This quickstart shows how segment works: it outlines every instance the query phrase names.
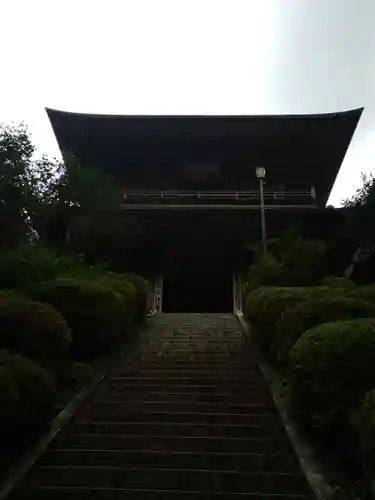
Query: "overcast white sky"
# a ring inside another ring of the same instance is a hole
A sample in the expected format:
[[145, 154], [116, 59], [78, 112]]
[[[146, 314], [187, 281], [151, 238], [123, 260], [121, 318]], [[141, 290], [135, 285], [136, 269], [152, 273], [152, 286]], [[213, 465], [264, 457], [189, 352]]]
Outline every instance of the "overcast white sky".
[[329, 201], [336, 205], [344, 198], [352, 194], [359, 185], [361, 172], [373, 171], [375, 164], [375, 0], [88, 0], [1, 0], [0, 5], [0, 45], [1, 49], [0, 122], [23, 121], [27, 123], [40, 152], [59, 157], [57, 145], [44, 110], [45, 106], [71, 111], [128, 114], [212, 114], [309, 113], [332, 112], [365, 106], [365, 110]]

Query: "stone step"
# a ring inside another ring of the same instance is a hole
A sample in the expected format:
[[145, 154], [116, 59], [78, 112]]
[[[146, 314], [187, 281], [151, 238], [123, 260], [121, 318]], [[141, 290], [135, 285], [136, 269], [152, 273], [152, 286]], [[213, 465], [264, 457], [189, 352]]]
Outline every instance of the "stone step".
[[110, 392], [113, 390], [121, 391], [125, 394], [134, 392], [139, 393], [143, 391], [164, 392], [180, 392], [193, 393], [200, 392], [204, 394], [227, 393], [228, 395], [232, 394], [245, 395], [257, 394], [260, 384], [265, 392], [267, 388], [261, 380], [259, 384], [254, 384], [245, 386], [229, 385], [224, 386], [221, 384], [217, 384], [212, 382], [208, 383], [199, 383], [196, 381], [170, 383], [171, 384], [162, 383], [158, 380], [155, 380], [146, 384], [137, 384], [123, 378], [114, 377], [109, 380], [102, 387]]
[[246, 425], [229, 426], [213, 424], [206, 425], [202, 424], [181, 423], [169, 422], [141, 422], [137, 421], [133, 422], [84, 422], [78, 421], [71, 426], [71, 432], [78, 434], [113, 434], [117, 435], [130, 434], [155, 435], [159, 436], [166, 435], [176, 436], [211, 437], [234, 437], [238, 438], [245, 437], [277, 437], [285, 435], [283, 426], [276, 424]]
[[179, 469], [192, 468], [202, 469], [209, 468], [218, 470], [259, 471], [292, 472], [299, 469], [299, 463], [293, 454], [281, 453], [270, 454], [252, 453], [235, 453], [223, 452], [212, 453], [184, 451], [174, 452], [147, 449], [143, 450], [104, 450], [82, 449], [66, 449], [62, 448], [49, 451], [41, 457], [39, 463], [46, 465], [82, 465], [127, 466], [159, 468], [169, 468], [174, 467]]
[[106, 399], [114, 401], [127, 401], [140, 400], [140, 398], [151, 401], [169, 401], [177, 403], [182, 402], [226, 403], [233, 404], [245, 403], [255, 399], [257, 401], [269, 401], [270, 397], [266, 388], [253, 386], [241, 392], [237, 391], [233, 393], [229, 390], [225, 391], [220, 388], [221, 392], [212, 392], [212, 387], [209, 393], [207, 390], [199, 392], [199, 388], [194, 392], [190, 391], [190, 386], [178, 387], [174, 388], [173, 391], [168, 388], [157, 386], [145, 387], [129, 390], [125, 387], [113, 387], [109, 389], [104, 388], [100, 390], [93, 396], [95, 401], [102, 401]]
[[95, 411], [88, 411], [86, 408], [79, 413], [77, 417], [82, 421], [87, 421], [94, 420], [98, 421], [125, 422], [133, 421], [150, 422], [162, 422], [166, 423], [170, 422], [198, 424], [210, 424], [212, 423], [226, 425], [263, 424], [267, 422], [274, 422], [278, 420], [277, 414], [260, 408], [256, 412], [254, 408], [251, 414], [209, 413], [211, 412], [201, 413], [197, 413], [193, 411], [188, 411], [184, 412], [178, 411], [172, 411], [154, 410], [146, 412], [129, 411], [126, 407], [120, 408], [116, 412], [106, 404], [101, 408], [96, 408]]
[[169, 379], [173, 378], [180, 379], [214, 379], [221, 382], [232, 381], [236, 382], [260, 380], [261, 378], [258, 370], [236, 370], [234, 369], [225, 371], [216, 369], [194, 369], [190, 368], [152, 369], [144, 369], [141, 371], [136, 367], [129, 367], [121, 369], [117, 369], [113, 374], [118, 377], [130, 377], [156, 379]]
[[192, 491], [196, 490], [209, 492], [213, 491], [243, 493], [251, 492], [266, 493], [298, 494], [305, 491], [306, 485], [306, 479], [301, 475], [286, 473], [221, 471], [206, 469], [185, 469], [181, 470], [173, 468], [168, 469], [133, 468], [118, 466], [41, 466], [35, 472], [30, 480], [31, 484], [35, 483], [45, 486], [64, 486], [100, 488], [119, 488], [161, 490], [159, 489]]
[[85, 500], [186, 500], [235, 500], [243, 499], [252, 500], [310, 500], [313, 498], [306, 494], [298, 494], [294, 495], [290, 494], [276, 493], [269, 494], [261, 493], [234, 493], [197, 491], [165, 490], [135, 490], [127, 489], [76, 487], [43, 487], [30, 491], [26, 490], [24, 494], [21, 492], [17, 497], [12, 500]]
[[262, 383], [258, 373], [251, 377], [250, 376], [245, 379], [236, 378], [219, 378], [209, 374], [205, 377], [199, 376], [189, 375], [157, 377], [138, 375], [140, 376], [122, 376], [117, 374], [109, 380], [108, 385], [112, 386], [116, 384], [128, 384], [134, 386], [160, 385], [169, 386], [169, 385], [173, 386], [181, 384], [190, 385], [210, 385], [218, 387], [249, 387], [255, 384]]
[[55, 438], [28, 478], [9, 500], [124, 500], [209, 500], [213, 499], [232, 500], [241, 498], [269, 500], [306, 500], [311, 497], [311, 492], [273, 402], [267, 385], [257, 367], [256, 354], [243, 334], [235, 315], [195, 314], [158, 314], [151, 319], [149, 330], [142, 335], [137, 349], [130, 358], [119, 359], [113, 367], [112, 372], [71, 424]]
[[75, 434], [71, 433], [56, 439], [52, 445], [52, 449], [64, 447], [75, 449], [93, 449], [104, 450], [113, 449], [117, 450], [138, 449], [143, 449], [170, 451], [170, 452], [179, 451], [224, 452], [241, 452], [271, 454], [280, 453], [282, 449], [286, 453], [291, 453], [291, 449], [289, 444], [285, 439], [273, 437], [257, 438], [229, 438], [178, 436], [172, 436], [168, 435], [162, 436], [148, 436], [143, 434], [135, 435]]
[[268, 408], [273, 408], [272, 404], [272, 400], [258, 400], [253, 402], [233, 403], [226, 402], [218, 403], [186, 401], [177, 402], [168, 400], [166, 401], [141, 400], [124, 400], [118, 401], [106, 400], [94, 402], [86, 407], [86, 413], [90, 413], [91, 418], [94, 419], [97, 412], [107, 411], [114, 414], [125, 413], [149, 413], [153, 412], [172, 413], [188, 413], [220, 415], [221, 414], [250, 415], [254, 413], [258, 414], [267, 411]]
[[216, 363], [198, 363], [197, 361], [181, 360], [175, 360], [172, 358], [159, 361], [153, 360], [155, 359], [143, 360], [142, 359], [134, 361], [129, 367], [129, 369], [148, 370], [185, 370], [198, 371], [202, 370], [210, 371], [214, 370], [215, 373], [220, 372], [233, 372], [242, 370], [247, 371], [252, 370], [256, 371], [257, 369], [255, 364], [249, 362], [240, 366], [230, 363], [220, 365]]

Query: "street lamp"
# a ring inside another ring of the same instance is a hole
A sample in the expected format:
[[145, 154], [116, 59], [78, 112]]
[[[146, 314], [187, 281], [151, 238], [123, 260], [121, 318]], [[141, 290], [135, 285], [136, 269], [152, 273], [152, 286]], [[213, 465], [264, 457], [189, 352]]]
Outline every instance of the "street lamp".
[[266, 227], [265, 218], [264, 195], [264, 181], [266, 174], [266, 169], [263, 167], [256, 167], [256, 176], [259, 180], [260, 186], [260, 190], [261, 212], [261, 216], [262, 238], [262, 243], [263, 253], [267, 252], [266, 251]]

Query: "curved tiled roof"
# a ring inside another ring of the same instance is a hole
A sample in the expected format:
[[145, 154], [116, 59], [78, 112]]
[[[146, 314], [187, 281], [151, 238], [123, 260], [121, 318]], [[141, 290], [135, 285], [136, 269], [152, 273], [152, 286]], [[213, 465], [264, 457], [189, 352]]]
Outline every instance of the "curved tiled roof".
[[314, 184], [322, 203], [327, 199], [363, 110], [363, 108], [335, 113], [310, 115], [249, 115], [162, 116], [106, 115], [73, 113], [46, 109], [63, 155], [68, 152], [77, 154], [83, 166], [100, 167], [117, 176], [126, 188], [181, 189], [201, 188], [206, 189], [253, 189], [258, 185], [253, 171], [256, 165], [266, 166], [268, 185], [281, 186], [292, 189], [307, 189]]

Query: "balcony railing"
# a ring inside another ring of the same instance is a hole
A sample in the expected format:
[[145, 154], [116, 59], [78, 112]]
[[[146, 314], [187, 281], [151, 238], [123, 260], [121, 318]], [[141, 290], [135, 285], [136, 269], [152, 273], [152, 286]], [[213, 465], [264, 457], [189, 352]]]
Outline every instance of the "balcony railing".
[[[241, 191], [187, 191], [167, 190], [163, 191], [149, 190], [128, 190], [124, 192], [124, 203], [165, 203], [172, 202], [176, 203], [193, 202], [203, 202], [207, 203], [224, 202], [233, 203], [237, 202], [246, 203], [257, 202], [261, 199], [259, 190]], [[316, 198], [315, 189], [311, 188], [310, 190], [291, 191], [287, 190], [265, 190], [264, 195], [265, 200], [269, 202], [277, 202], [297, 200], [301, 202], [314, 202]]]

